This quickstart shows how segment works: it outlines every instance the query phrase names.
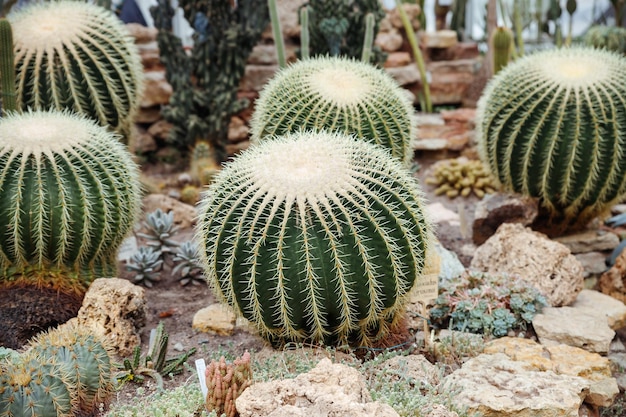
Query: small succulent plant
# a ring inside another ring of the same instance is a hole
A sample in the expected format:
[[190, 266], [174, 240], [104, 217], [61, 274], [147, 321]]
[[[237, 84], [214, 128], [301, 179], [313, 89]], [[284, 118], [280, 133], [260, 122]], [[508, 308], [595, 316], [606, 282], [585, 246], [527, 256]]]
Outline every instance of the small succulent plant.
[[434, 194], [439, 195], [446, 194], [449, 198], [454, 198], [458, 196], [467, 197], [472, 193], [480, 198], [489, 193], [493, 193], [498, 189], [498, 185], [496, 181], [481, 161], [475, 160], [467, 160], [453, 159], [448, 161], [437, 163], [434, 169], [431, 177], [426, 178], [426, 184], [437, 186]]
[[534, 317], [547, 303], [545, 297], [534, 287], [516, 276], [501, 274], [494, 275], [470, 271], [466, 271], [459, 277], [452, 280], [445, 280], [440, 283], [439, 295], [430, 311], [431, 324], [435, 327], [485, 334], [497, 337], [506, 336], [510, 330], [524, 330]]
[[172, 274], [176, 276], [181, 285], [185, 286], [189, 284], [197, 285], [202, 284], [206, 285], [206, 280], [203, 274], [203, 268], [199, 256], [197, 246], [192, 242], [188, 241], [183, 243], [179, 248], [173, 259], [175, 266], [172, 270]]
[[152, 330], [147, 355], [142, 357], [140, 346], [135, 347], [131, 358], [124, 359], [123, 364], [117, 364], [118, 371], [115, 376], [120, 388], [127, 382], [131, 382], [142, 384], [147, 376], [154, 379], [159, 389], [163, 389], [163, 376], [175, 375], [183, 372], [183, 365], [192, 354], [196, 353], [196, 348], [192, 348], [186, 352], [173, 358], [167, 358], [169, 335], [165, 330], [163, 322], [160, 322], [158, 326]]
[[168, 253], [174, 253], [179, 244], [170, 238], [179, 230], [174, 224], [174, 213], [172, 212], [164, 213], [159, 207], [155, 211], [147, 214], [146, 219], [143, 224], [146, 228], [147, 233], [137, 233], [137, 236], [147, 239], [147, 245], [155, 249], [160, 255]]
[[236, 358], [232, 364], [227, 364], [223, 355], [219, 361], [212, 361], [207, 367], [205, 371], [206, 384], [208, 389], [205, 404], [207, 411], [214, 411], [217, 415], [229, 417], [236, 417], [238, 414], [235, 405], [235, 401], [252, 382], [252, 373], [250, 363], [250, 354], [246, 351], [241, 358]]
[[133, 278], [134, 283], [142, 284], [149, 288], [153, 287], [153, 284], [160, 281], [160, 273], [162, 268], [163, 262], [161, 258], [161, 252], [150, 246], [143, 246], [138, 248], [137, 252], [133, 253], [126, 267], [128, 271], [136, 272]]

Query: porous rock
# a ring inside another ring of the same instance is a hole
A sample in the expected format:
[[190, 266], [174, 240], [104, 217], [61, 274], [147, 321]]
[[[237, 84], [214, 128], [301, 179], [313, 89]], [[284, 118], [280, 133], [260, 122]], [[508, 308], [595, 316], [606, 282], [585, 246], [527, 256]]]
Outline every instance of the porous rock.
[[538, 371], [530, 364], [513, 360], [504, 353], [482, 354], [465, 362], [460, 369], [445, 377], [441, 387], [448, 392], [455, 392], [454, 398], [455, 404], [467, 407], [469, 414], [477, 413], [483, 417], [533, 417], [578, 416], [578, 410], [589, 392], [589, 381], [578, 376], [560, 375], [550, 371]]
[[536, 199], [525, 196], [496, 193], [494, 194], [487, 194], [482, 200], [477, 203], [472, 226], [472, 236], [473, 242], [477, 245], [481, 245], [496, 232], [499, 226], [505, 223], [517, 223], [527, 226], [533, 222], [538, 214], [538, 203]]
[[308, 372], [291, 379], [257, 383], [246, 389], [236, 400], [236, 407], [240, 417], [295, 417], [326, 416], [395, 417], [400, 415], [388, 405], [378, 402], [372, 402], [371, 397], [367, 389], [364, 377], [355, 369], [343, 364], [334, 364], [328, 359], [322, 359], [315, 368]]
[[147, 310], [144, 289], [124, 279], [116, 278], [98, 278], [91, 284], [84, 298], [83, 303], [76, 317], [69, 321], [82, 326], [88, 326], [109, 339], [120, 356], [127, 356], [131, 355], [135, 347], [140, 345], [140, 330], [146, 323]]
[[574, 302], [584, 285], [583, 268], [579, 261], [573, 256], [568, 248], [561, 244], [548, 239], [545, 235], [534, 231], [519, 224], [504, 223], [497, 229], [496, 233], [477, 249], [470, 265], [472, 269], [494, 274], [503, 273], [517, 275], [543, 293], [550, 305], [555, 306], [569, 305]]
[[614, 265], [600, 277], [598, 284], [601, 292], [610, 296], [626, 304], [626, 251], [622, 251], [620, 255], [617, 257]]

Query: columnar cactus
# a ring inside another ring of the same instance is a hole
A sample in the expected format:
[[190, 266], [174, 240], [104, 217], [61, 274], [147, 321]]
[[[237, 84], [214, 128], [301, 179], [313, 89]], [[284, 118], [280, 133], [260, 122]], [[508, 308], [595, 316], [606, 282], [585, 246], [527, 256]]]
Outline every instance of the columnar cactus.
[[49, 362], [43, 362], [33, 353], [26, 353], [14, 360], [0, 363], [0, 416], [7, 416], [73, 417], [77, 402], [76, 392], [71, 389], [68, 367], [60, 366], [56, 359]]
[[139, 105], [143, 72], [138, 51], [122, 22], [110, 11], [93, 4], [73, 1], [54, 1], [50, 2], [33, 2], [8, 16], [14, 31], [16, 59], [17, 104], [20, 109], [61, 109], [68, 108], [83, 114], [120, 133], [127, 139], [134, 117]]
[[506, 189], [539, 198], [549, 218], [549, 228], [558, 232], [584, 225], [594, 217], [601, 215], [626, 194], [626, 158], [623, 150], [626, 142], [626, 58], [604, 50], [577, 48], [568, 48], [541, 52], [526, 56], [508, 65], [490, 82], [479, 102], [477, 117], [479, 147], [482, 157], [496, 177]]
[[14, 58], [13, 41], [12, 28], [8, 20], [4, 17], [0, 19], [0, 95], [1, 108], [5, 111], [10, 110], [16, 110], [16, 99]]
[[403, 161], [412, 159], [410, 143], [416, 132], [416, 126], [413, 106], [405, 93], [391, 77], [382, 70], [362, 62], [340, 57], [323, 57], [300, 61], [280, 71], [262, 90], [256, 104], [251, 124], [253, 141], [258, 141], [268, 136], [278, 135], [303, 129], [326, 129], [347, 134], [353, 134], [367, 141], [377, 143], [389, 149], [392, 155]]
[[200, 217], [197, 237], [206, 275], [217, 296], [257, 326], [261, 334], [276, 345], [290, 341], [311, 341], [329, 344], [341, 343], [372, 344], [384, 337], [402, 315], [406, 295], [421, 275], [431, 233], [430, 225], [425, 218], [421, 191], [409, 171], [382, 148], [354, 137], [328, 132], [297, 132], [261, 142], [243, 153], [220, 172], [201, 202]]
[[86, 118], [65, 112], [34, 112], [13, 114], [0, 120], [0, 224], [4, 225], [0, 240], [0, 269], [5, 277], [8, 272], [19, 272], [33, 265], [81, 273], [80, 279], [90, 282], [93, 277], [108, 276], [116, 272], [116, 252], [123, 239], [131, 230], [140, 210], [140, 186], [137, 167], [130, 154], [115, 135]]
[[112, 375], [112, 349], [104, 338], [94, 334], [92, 330], [85, 327], [73, 325], [67, 325], [38, 336], [31, 341], [29, 351], [35, 353], [43, 363], [53, 362], [64, 363], [68, 369], [68, 383], [70, 388], [76, 392], [77, 404], [75, 408], [90, 415], [98, 407], [100, 403], [105, 402], [114, 390]]
[[504, 67], [508, 64], [510, 58], [511, 50], [513, 43], [513, 33], [508, 27], [499, 27], [494, 30], [491, 37], [491, 41], [493, 49], [493, 73], [496, 74]]

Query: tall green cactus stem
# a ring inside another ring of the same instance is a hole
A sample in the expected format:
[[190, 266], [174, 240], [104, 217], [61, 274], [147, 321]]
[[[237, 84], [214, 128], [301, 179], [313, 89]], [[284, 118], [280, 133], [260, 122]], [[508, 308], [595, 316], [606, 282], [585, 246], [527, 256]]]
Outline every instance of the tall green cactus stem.
[[390, 76], [382, 70], [366, 63], [347, 58], [333, 57], [319, 57], [307, 60], [299, 61], [278, 73], [266, 84], [257, 101], [251, 124], [252, 140], [257, 142], [266, 137], [304, 129], [326, 129], [356, 135], [364, 140], [380, 144], [388, 149], [395, 158], [408, 162], [413, 157], [410, 142], [416, 133], [415, 111], [406, 94]]
[[172, 18], [174, 11], [169, 0], [157, 0], [158, 5], [151, 9], [159, 33], [157, 37], [161, 59], [166, 68], [166, 77], [174, 91], [167, 106], [163, 108], [162, 113], [165, 119], [174, 125], [167, 139], [180, 147], [192, 147], [198, 140], [207, 140], [216, 151], [217, 164], [227, 160], [228, 127], [232, 116], [248, 106], [248, 102], [237, 97], [238, 88], [245, 71], [248, 56], [259, 41], [270, 20], [266, 0], [239, 0], [235, 8], [230, 5], [235, 2], [220, 0], [179, 0], [187, 20], [194, 23], [194, 46], [190, 53], [184, 49], [180, 39], [172, 31]]
[[97, 336], [90, 328], [74, 325], [65, 325], [38, 336], [30, 342], [29, 352], [36, 354], [44, 364], [53, 361], [68, 367], [68, 383], [71, 389], [75, 390], [77, 397], [77, 404], [76, 409], [90, 416], [102, 402], [106, 402], [114, 390], [112, 376], [112, 348], [104, 337]]
[[308, 9], [305, 5], [300, 11], [300, 22], [301, 26], [300, 43], [301, 44], [300, 55], [301, 59], [308, 59], [310, 56], [310, 39], [309, 28]]
[[23, 109], [43, 110], [54, 108], [59, 110], [68, 108], [91, 118], [121, 134], [124, 141], [128, 140], [141, 95], [143, 72], [138, 50], [123, 24], [112, 12], [93, 4], [73, 1], [55, 1], [39, 3], [31, 3], [8, 16], [14, 33], [16, 63], [17, 107]]
[[369, 63], [371, 58], [372, 48], [373, 43], [375, 19], [373, 13], [368, 13], [366, 16], [366, 28], [362, 51], [361, 62]]
[[276, 2], [276, 0], [268, 0], [268, 5], [274, 41], [277, 53], [277, 59], [279, 68], [285, 68], [287, 64], [286, 60], [284, 40], [282, 33]]
[[77, 402], [76, 393], [71, 389], [69, 373], [67, 367], [60, 366], [56, 360], [42, 361], [33, 353], [25, 353], [15, 360], [8, 362], [0, 362], [0, 416], [73, 417]]
[[522, 8], [521, 0], [514, 0], [514, 13], [513, 11], [514, 18], [514, 22], [515, 36], [517, 43], [517, 50], [515, 54], [517, 56], [523, 56], [525, 53], [524, 41], [523, 36], [523, 29]]
[[540, 52], [522, 58], [508, 65], [490, 82], [479, 102], [477, 116], [479, 147], [482, 158], [506, 189], [539, 198], [556, 231], [583, 226], [594, 217], [601, 215], [626, 195], [626, 159], [623, 150], [626, 145], [626, 73], [626, 58], [609, 51], [578, 47]]
[[420, 79], [423, 91], [423, 110], [428, 113], [433, 112], [430, 94], [430, 84], [429, 77], [426, 71], [425, 63], [418, 42], [415, 32], [405, 10], [404, 9], [400, 0], [395, 0], [397, 10], [400, 17], [408, 39], [411, 46], [412, 53], [420, 74]]
[[329, 345], [348, 343], [358, 346], [372, 344], [389, 334], [389, 329], [401, 319], [407, 295], [424, 270], [425, 256], [431, 236], [431, 228], [424, 216], [424, 204], [419, 186], [408, 170], [379, 146], [343, 134], [324, 132], [298, 132], [266, 140], [251, 147], [223, 169], [201, 201], [199, 225], [196, 235], [206, 276], [218, 298], [231, 306], [258, 327], [260, 334], [276, 345], [292, 341], [322, 342]]
[[496, 74], [509, 63], [510, 55], [513, 40], [513, 35], [511, 30], [505, 27], [498, 27], [493, 31], [491, 43], [493, 48], [493, 74]]
[[1, 95], [0, 102], [4, 111], [13, 111], [17, 109], [16, 100], [15, 71], [14, 60], [15, 60], [13, 43], [12, 26], [6, 18], [0, 18], [0, 65]]

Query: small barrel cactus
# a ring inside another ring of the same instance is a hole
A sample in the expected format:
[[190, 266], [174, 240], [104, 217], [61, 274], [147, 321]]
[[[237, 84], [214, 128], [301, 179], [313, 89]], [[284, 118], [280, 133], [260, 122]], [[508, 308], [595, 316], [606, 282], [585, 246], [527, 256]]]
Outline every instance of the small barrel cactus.
[[622, 54], [626, 54], [626, 28], [611, 26], [598, 25], [590, 27], [584, 37], [584, 44], [597, 48], [602, 48], [617, 52]]
[[342, 57], [321, 57], [299, 61], [282, 70], [265, 86], [255, 104], [255, 110], [251, 123], [252, 141], [259, 141], [268, 136], [279, 135], [304, 129], [327, 130], [354, 135], [367, 141], [380, 144], [388, 149], [394, 157], [406, 162], [412, 159], [411, 141], [417, 132], [413, 106], [406, 94], [391, 77], [382, 70], [366, 63]]
[[76, 112], [81, 113], [118, 132], [127, 138], [141, 98], [143, 71], [137, 47], [123, 24], [114, 13], [94, 4], [72, 1], [54, 1], [50, 2], [33, 2], [8, 16], [12, 25], [15, 48], [17, 107], [24, 110], [28, 108], [40, 110], [52, 108], [60, 109], [69, 108]]
[[490, 81], [479, 102], [477, 114], [477, 133], [481, 157], [505, 189], [538, 198], [547, 217], [546, 231], [558, 232], [583, 226], [595, 217], [601, 215], [626, 194], [626, 158], [623, 150], [626, 145], [626, 58], [605, 50], [578, 47], [544, 51], [525, 56], [508, 65]]
[[0, 416], [7, 416], [73, 417], [77, 402], [76, 392], [72, 388], [68, 368], [64, 366], [59, 366], [58, 361], [52, 360], [43, 362], [32, 352], [27, 352], [15, 359], [4, 363], [0, 362]]
[[491, 42], [493, 49], [493, 71], [495, 75], [508, 64], [510, 58], [512, 45], [513, 45], [513, 33], [508, 27], [497, 27], [493, 32], [491, 38]]
[[38, 335], [30, 344], [29, 352], [35, 353], [44, 364], [52, 361], [65, 364], [68, 370], [68, 385], [76, 392], [77, 400], [77, 409], [84, 413], [90, 414], [111, 395], [114, 389], [112, 375], [112, 350], [105, 338], [97, 336], [91, 329], [85, 327], [73, 325], [66, 325], [46, 333]]
[[419, 186], [406, 168], [381, 147], [350, 136], [326, 132], [299, 132], [265, 140], [248, 149], [222, 170], [201, 201], [197, 238], [206, 276], [218, 297], [233, 307], [258, 327], [260, 333], [275, 345], [291, 341], [305, 341], [370, 345], [378, 342], [401, 317], [407, 294], [423, 271], [426, 251], [431, 237], [431, 228], [424, 215], [423, 200]]

